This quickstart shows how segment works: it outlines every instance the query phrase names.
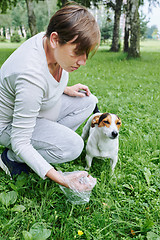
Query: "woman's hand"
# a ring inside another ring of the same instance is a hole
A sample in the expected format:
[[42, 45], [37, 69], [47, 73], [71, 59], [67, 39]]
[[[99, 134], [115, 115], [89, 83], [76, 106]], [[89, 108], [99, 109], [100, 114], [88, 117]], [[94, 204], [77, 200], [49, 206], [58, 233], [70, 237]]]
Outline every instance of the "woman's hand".
[[78, 84], [71, 86], [67, 86], [64, 91], [65, 94], [70, 96], [79, 97], [89, 96], [91, 93], [88, 87], [88, 86], [78, 83]]
[[54, 168], [52, 168], [47, 172], [46, 177], [48, 177], [52, 180], [61, 185], [71, 189], [75, 191], [83, 192], [84, 191], [91, 191], [95, 185], [96, 183], [96, 178], [94, 178], [90, 175], [88, 175], [88, 172], [84, 171], [73, 172], [68, 173], [64, 173], [56, 171]]
[[88, 172], [84, 171], [77, 171], [79, 172], [67, 173], [66, 176], [64, 172], [64, 177], [65, 181], [70, 189], [74, 190], [75, 191], [82, 192], [87, 191], [91, 191], [95, 185], [96, 183], [96, 178], [94, 178], [90, 175], [88, 175]]

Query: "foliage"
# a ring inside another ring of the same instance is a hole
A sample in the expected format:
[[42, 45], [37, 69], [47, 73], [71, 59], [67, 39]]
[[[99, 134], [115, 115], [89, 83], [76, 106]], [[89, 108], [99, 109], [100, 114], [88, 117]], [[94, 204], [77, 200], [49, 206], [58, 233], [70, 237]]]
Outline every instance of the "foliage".
[[[25, 0], [18, 0], [16, 6], [9, 11], [8, 10], [7, 14], [1, 14], [0, 17], [0, 27], [10, 28], [18, 30], [20, 29], [21, 31], [22, 36], [23, 36], [22, 27], [23, 25], [25, 32], [26, 30], [27, 37], [26, 35], [27, 40], [31, 35], [29, 29], [28, 22], [26, 5]], [[56, 10], [56, 4], [53, 0], [53, 2], [49, 2], [47, 6], [46, 1], [39, 1], [37, 4], [35, 1], [34, 5], [34, 9], [36, 17], [36, 20], [38, 32], [45, 31], [49, 21], [50, 15], [54, 15], [53, 14]]]
[[35, 13], [36, 17], [37, 28], [38, 32], [45, 31], [48, 25], [50, 18], [55, 12], [57, 8], [56, 6], [56, 2], [55, 1], [51, 2], [53, 1], [50, 1], [47, 6], [47, 4], [46, 1], [42, 2], [38, 1], [40, 2], [34, 4]]
[[147, 28], [147, 30], [146, 37], [150, 39], [152, 39], [153, 33], [156, 31], [158, 31], [158, 29], [156, 25], [152, 25], [152, 26]]
[[19, 34], [17, 33], [19, 32], [14, 32], [11, 37], [11, 42], [20, 42], [21, 40], [21, 38]]
[[10, 14], [0, 14], [0, 27], [11, 27], [11, 24], [12, 20]]
[[106, 24], [101, 30], [101, 39], [104, 41], [112, 38], [113, 30], [113, 25], [111, 24], [106, 25], [108, 24]]
[[146, 15], [144, 15], [141, 11], [140, 20], [140, 35], [141, 39], [145, 39], [146, 37], [147, 29], [147, 25], [149, 21], [146, 19]]
[[[91, 8], [92, 5], [93, 7], [93, 5], [97, 7], [98, 7], [98, 3], [102, 1], [98, 0], [92, 0], [94, 1], [86, 0], [76, 0], [73, 2], [76, 2], [86, 7]], [[57, 6], [60, 8], [65, 5], [65, 4], [71, 2], [68, 0], [57, 0]]]
[[[18, 0], [17, 4], [10, 12], [11, 22], [11, 26], [15, 28], [16, 29], [20, 28], [21, 29], [23, 25], [26, 31], [28, 28], [28, 23], [27, 14], [25, 0]], [[22, 35], [23, 37], [23, 34], [21, 31]]]
[[27, 32], [26, 35], [26, 39], [27, 41], [30, 37], [31, 39], [31, 35], [30, 32]]
[[[116, 167], [114, 176], [110, 176], [109, 160], [104, 161], [94, 158], [90, 174], [97, 178], [97, 184], [93, 190], [89, 204], [72, 206], [66, 199], [57, 184], [47, 179], [45, 181], [39, 178], [36, 174], [32, 173], [28, 176], [21, 174], [16, 180], [11, 180], [4, 172], [0, 170], [0, 198], [8, 196], [10, 200], [0, 201], [0, 239], [14, 239], [18, 240], [27, 239], [32, 239], [35, 232], [37, 234], [42, 233], [50, 239], [58, 240], [63, 239], [68, 240], [73, 239], [102, 240], [128, 240], [132, 239], [143, 240], [160, 240], [160, 161], [160, 133], [159, 128], [160, 122], [159, 101], [159, 87], [160, 77], [159, 73], [160, 51], [160, 41], [146, 41], [141, 44], [141, 58], [126, 60], [126, 55], [122, 53], [112, 53], [106, 51], [106, 46], [102, 47], [91, 60], [89, 59], [86, 65], [78, 70], [70, 74], [70, 85], [80, 82], [89, 86], [91, 92], [97, 96], [99, 101], [99, 107], [101, 112], [112, 112], [117, 114], [122, 120], [122, 127], [120, 133], [119, 160]], [[56, 166], [59, 170], [64, 171], [84, 170], [85, 164], [85, 148], [80, 157], [74, 161]], [[0, 50], [0, 63], [1, 65], [13, 50]], [[81, 134], [82, 130], [82, 125], [76, 133]]]
[[105, 40], [112, 39], [113, 31], [113, 22], [111, 21], [107, 21], [107, 18], [104, 24], [103, 24], [100, 30], [101, 32], [101, 39], [105, 41]]
[[[17, 3], [23, 2], [27, 0], [0, 0], [0, 6], [1, 12], [5, 14], [6, 13], [8, 9], [12, 9], [12, 7], [15, 7]], [[43, 0], [32, 0], [30, 1], [34, 1], [38, 3], [38, 1], [45, 1]]]
[[0, 3], [0, 8], [2, 13], [6, 13], [7, 9], [11, 9], [12, 6], [16, 6], [17, 2], [17, 0], [1, 0]]
[[49, 238], [51, 234], [51, 230], [45, 228], [45, 227], [43, 223], [35, 223], [31, 228], [29, 232], [25, 231], [22, 232], [23, 234], [24, 239], [27, 240], [40, 240], [38, 239], [44, 240], [48, 238], [48, 236]]
[[2, 36], [0, 36], [0, 42], [5, 42], [6, 40], [6, 38]]

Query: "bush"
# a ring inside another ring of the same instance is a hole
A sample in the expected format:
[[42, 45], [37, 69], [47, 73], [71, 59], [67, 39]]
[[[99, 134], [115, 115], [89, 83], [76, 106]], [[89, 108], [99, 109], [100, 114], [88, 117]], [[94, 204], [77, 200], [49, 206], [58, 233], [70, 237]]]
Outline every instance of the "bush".
[[4, 36], [0, 36], [0, 42], [5, 42], [6, 40], [6, 38]]
[[30, 32], [27, 32], [26, 36], [26, 40], [29, 40], [27, 39], [31, 38], [31, 36]]
[[18, 32], [14, 32], [12, 36], [11, 37], [11, 42], [20, 42], [21, 41], [20, 34], [19, 36]]

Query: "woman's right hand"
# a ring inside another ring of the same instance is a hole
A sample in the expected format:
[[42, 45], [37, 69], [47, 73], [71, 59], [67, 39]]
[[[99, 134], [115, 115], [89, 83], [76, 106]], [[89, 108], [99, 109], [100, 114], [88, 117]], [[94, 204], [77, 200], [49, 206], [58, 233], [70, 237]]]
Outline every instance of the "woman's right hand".
[[96, 178], [94, 178], [90, 175], [88, 175], [88, 172], [84, 171], [77, 171], [79, 172], [67, 173], [66, 176], [64, 172], [64, 180], [70, 189], [74, 190], [75, 191], [81, 192], [86, 191], [91, 191], [95, 185], [96, 183]]
[[46, 177], [48, 177], [52, 180], [61, 185], [71, 189], [75, 191], [83, 192], [84, 191], [91, 191], [95, 185], [96, 183], [96, 178], [94, 178], [90, 175], [87, 174], [89, 173], [85, 171], [69, 172], [64, 173], [57, 171], [53, 168], [52, 168], [47, 172]]

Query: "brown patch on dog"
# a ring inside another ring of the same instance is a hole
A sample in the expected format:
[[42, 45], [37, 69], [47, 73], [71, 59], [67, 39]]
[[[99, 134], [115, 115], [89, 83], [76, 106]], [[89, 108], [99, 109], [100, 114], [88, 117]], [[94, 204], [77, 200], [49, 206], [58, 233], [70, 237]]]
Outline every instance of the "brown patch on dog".
[[92, 128], [96, 126], [94, 125], [99, 123], [100, 114], [99, 116], [95, 116], [92, 120], [91, 125]]
[[106, 113], [102, 114], [99, 120], [98, 127], [104, 127], [105, 126], [109, 128], [111, 124], [112, 118], [111, 120], [111, 115], [109, 113]]
[[99, 123], [105, 118], [109, 115], [111, 114], [108, 113], [105, 113], [101, 114], [99, 119]]
[[117, 125], [118, 131], [120, 129], [122, 122], [121, 124], [121, 120], [117, 115], [117, 120], [116, 118], [115, 123]]

